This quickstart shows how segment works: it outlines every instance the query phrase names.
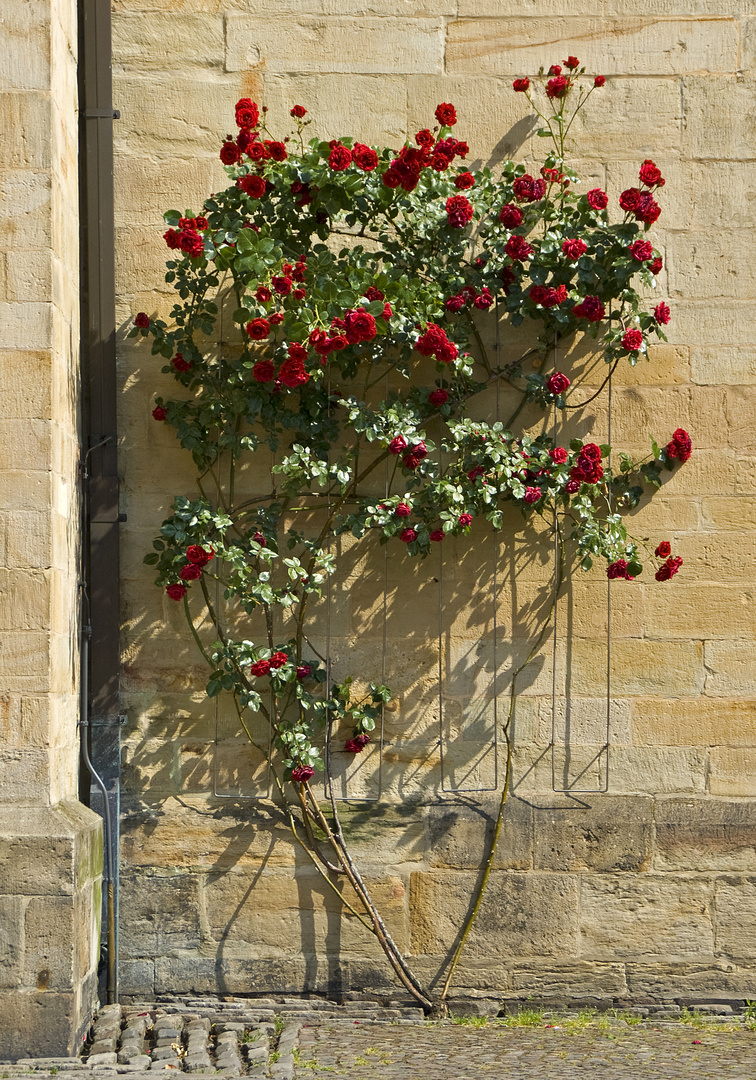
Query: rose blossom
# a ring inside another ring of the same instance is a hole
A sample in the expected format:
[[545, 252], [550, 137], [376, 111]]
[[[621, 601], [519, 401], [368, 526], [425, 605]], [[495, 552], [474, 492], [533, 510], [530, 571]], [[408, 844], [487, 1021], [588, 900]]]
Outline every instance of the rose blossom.
[[606, 82], [605, 76], [601, 75], [597, 75], [594, 79], [594, 87], [599, 88], [604, 86]]
[[568, 455], [565, 448], [557, 446], [550, 450], [549, 454], [552, 460], [556, 464], [562, 464], [567, 461]]
[[556, 395], [562, 394], [571, 386], [571, 381], [564, 373], [557, 371], [552, 374], [547, 381], [547, 387], [550, 393]]
[[692, 453], [692, 442], [688, 433], [683, 428], [677, 428], [673, 434], [672, 439], [665, 449], [668, 456], [672, 458], [676, 458], [682, 463], [686, 462], [690, 457]]
[[561, 75], [562, 71], [562, 67], [556, 64], [552, 64], [549, 69], [548, 74], [550, 76], [557, 76]]
[[607, 577], [611, 580], [618, 579], [633, 580], [633, 578], [628, 572], [628, 568], [629, 564], [627, 560], [623, 559], [618, 559], [607, 567]]
[[153, 418], [158, 421], [165, 421], [167, 413], [165, 407], [158, 405], [153, 409], [152, 414]]
[[658, 275], [663, 267], [663, 261], [661, 257], [656, 257], [651, 264], [650, 269], [654, 275]]
[[546, 91], [547, 96], [551, 99], [559, 99], [565, 97], [569, 89], [570, 83], [568, 78], [561, 75], [551, 79], [547, 82]]
[[654, 255], [653, 245], [648, 241], [638, 239], [629, 245], [629, 250], [633, 259], [640, 262], [652, 261]]
[[241, 158], [241, 152], [235, 141], [225, 141], [222, 146], [219, 155], [221, 162], [226, 165], [235, 165]]
[[357, 754], [363, 752], [364, 748], [370, 741], [370, 736], [366, 733], [361, 733], [356, 736], [346, 741], [344, 746], [344, 750], [350, 753]]
[[212, 548], [206, 549], [200, 545], [191, 545], [187, 548], [186, 555], [189, 562], [200, 566], [204, 566], [214, 558], [214, 552]]
[[444, 530], [440, 528], [432, 531], [429, 535], [429, 539], [433, 542], [439, 542], [443, 540], [445, 536]]
[[429, 395], [429, 403], [435, 407], [442, 407], [448, 400], [449, 394], [445, 389], [441, 388], [432, 391]]
[[187, 592], [187, 586], [182, 583], [177, 583], [166, 586], [166, 594], [174, 601], [179, 601], [184, 597]]
[[442, 127], [450, 127], [456, 124], [457, 119], [455, 107], [451, 104], [447, 103], [441, 103], [436, 107], [435, 114], [435, 118]]
[[530, 85], [530, 81], [527, 77], [514, 80], [512, 85], [515, 92], [525, 92], [529, 89]]
[[586, 319], [591, 322], [598, 322], [605, 317], [605, 307], [598, 297], [594, 296], [586, 296], [582, 302], [573, 307], [573, 314], [577, 317]]
[[602, 189], [596, 188], [588, 191], [586, 195], [586, 198], [590, 206], [595, 210], [604, 210], [608, 205], [608, 196]]
[[394, 515], [398, 517], [407, 517], [411, 516], [412, 510], [409, 504], [402, 502], [397, 505], [394, 511]]
[[622, 338], [622, 346], [629, 351], [637, 351], [643, 346], [643, 335], [641, 331], [637, 329], [631, 328], [626, 331]]
[[677, 574], [683, 562], [682, 557], [669, 557], [656, 573], [654, 578], [658, 581], [667, 581]]
[[494, 304], [494, 299], [487, 287], [483, 287], [480, 294], [474, 299], [473, 303], [474, 307], [480, 310], [487, 310]]
[[447, 225], [451, 228], [462, 228], [472, 220], [473, 214], [473, 208], [469, 201], [466, 197], [458, 195], [449, 197], [445, 204], [448, 217]]
[[570, 495], [575, 494], [579, 491], [580, 486], [580, 482], [574, 478], [569, 480], [565, 486], [565, 492]]
[[524, 499], [527, 504], [533, 504], [541, 498], [542, 494], [541, 488], [536, 486], [528, 486], [526, 489]]
[[268, 360], [256, 362], [252, 371], [254, 380], [261, 383], [269, 382], [273, 380], [275, 373], [275, 366], [272, 361]]
[[655, 556], [666, 559], [671, 553], [671, 543], [667, 541], [662, 541], [657, 547], [654, 552]]
[[282, 651], [278, 651], [271, 656], [270, 661], [270, 667], [274, 669], [279, 669], [287, 663], [288, 657], [286, 653]]
[[236, 103], [235, 110], [237, 126], [241, 128], [250, 129], [257, 126], [259, 119], [259, 110], [257, 104], [248, 98], [242, 98]]
[[521, 210], [513, 204], [505, 204], [502, 208], [499, 214], [499, 221], [508, 228], [513, 229], [518, 227], [522, 224], [523, 216]]
[[186, 372], [192, 369], [192, 363], [184, 359], [183, 355], [178, 352], [171, 362], [175, 370], [182, 373]]
[[301, 360], [290, 356], [283, 363], [279, 371], [279, 377], [284, 384], [292, 389], [309, 381], [310, 376], [305, 370]]
[[237, 181], [237, 186], [247, 194], [250, 198], [259, 199], [265, 194], [267, 186], [264, 177], [257, 174], [253, 174], [240, 177]]
[[270, 324], [268, 320], [264, 318], [257, 318], [246, 324], [246, 331], [250, 338], [254, 340], [262, 340], [266, 338], [270, 331]]
[[515, 197], [521, 201], [530, 202], [538, 201], [543, 198], [546, 192], [546, 182], [542, 179], [535, 179], [527, 173], [513, 181], [513, 190]]
[[460, 294], [450, 297], [446, 300], [445, 304], [447, 311], [455, 314], [462, 310], [465, 306], [465, 298]]
[[659, 169], [652, 160], [646, 159], [642, 164], [639, 171], [639, 178], [642, 184], [649, 187], [664, 186], [665, 182]]
[[572, 71], [576, 69], [580, 66], [580, 61], [574, 56], [570, 55], [564, 62], [565, 67], [566, 67]]
[[407, 441], [404, 436], [398, 435], [391, 440], [388, 447], [390, 453], [397, 456], [401, 454], [407, 448]]
[[304, 664], [296, 667], [296, 677], [300, 680], [307, 678], [311, 674], [312, 670], [311, 666], [308, 664]]
[[270, 662], [267, 660], [259, 660], [252, 664], [250, 668], [251, 674], [256, 677], [263, 677], [269, 674], [271, 666]]
[[523, 261], [530, 258], [533, 253], [533, 248], [522, 236], [515, 234], [509, 237], [505, 247], [506, 254], [514, 261]]
[[466, 190], [472, 188], [475, 184], [475, 177], [469, 171], [465, 171], [457, 176], [454, 180], [454, 186], [459, 190]]
[[134, 321], [134, 326], [141, 328], [148, 328], [150, 321], [149, 316], [144, 312], [140, 312], [135, 316]]
[[402, 530], [399, 537], [402, 542], [408, 544], [416, 540], [417, 536], [417, 532], [414, 528], [410, 527]]
[[364, 171], [369, 172], [373, 170], [377, 167], [379, 160], [378, 155], [374, 149], [367, 145], [356, 142], [352, 152], [352, 160], [358, 167]]
[[201, 566], [191, 563], [181, 567], [179, 574], [180, 578], [184, 581], [193, 580], [200, 579], [202, 572]]
[[459, 516], [458, 521], [461, 526], [467, 527], [471, 524], [473, 520], [473, 516], [469, 513], [464, 513]]
[[314, 770], [310, 765], [300, 766], [292, 767], [291, 776], [293, 782], [302, 783], [308, 782], [314, 775]]
[[344, 320], [347, 340], [351, 344], [371, 340], [377, 335], [377, 329], [375, 319], [371, 314], [363, 309], [346, 312]]
[[332, 145], [330, 155], [328, 161], [329, 166], [335, 171], [346, 171], [352, 162], [352, 155], [349, 149], [337, 141]]
[[669, 323], [670, 319], [670, 310], [668, 306], [665, 302], [660, 302], [654, 309], [654, 319], [658, 325], [665, 325]]
[[290, 115], [295, 118], [300, 119], [304, 117], [307, 113], [306, 109], [300, 105], [295, 105], [290, 111]]
[[571, 261], [576, 261], [586, 252], [587, 248], [585, 242], [581, 239], [567, 239], [563, 242], [562, 249], [563, 254]]

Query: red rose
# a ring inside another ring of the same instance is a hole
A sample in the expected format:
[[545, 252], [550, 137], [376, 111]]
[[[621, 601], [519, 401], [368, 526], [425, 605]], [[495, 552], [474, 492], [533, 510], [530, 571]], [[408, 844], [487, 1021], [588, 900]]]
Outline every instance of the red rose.
[[511, 268], [512, 267], [504, 266], [499, 275], [503, 285], [503, 290], [505, 295], [509, 295], [512, 287], [518, 280], [516, 275]]
[[579, 318], [584, 318], [591, 322], [598, 322], [605, 317], [605, 307], [598, 297], [592, 296], [586, 296], [580, 304], [573, 306], [573, 314]]
[[259, 303], [269, 303], [272, 298], [272, 292], [265, 286], [259, 285], [255, 292], [255, 296]]
[[429, 536], [430, 541], [435, 542], [439, 542], [443, 540], [445, 536], [444, 530], [439, 528], [431, 532]]
[[363, 293], [364, 297], [371, 302], [381, 301], [385, 299], [384, 293], [379, 289], [374, 286], [369, 286]]
[[563, 373], [557, 371], [552, 374], [547, 381], [547, 387], [550, 393], [556, 395], [562, 394], [568, 389], [571, 384], [571, 380]]
[[661, 209], [659, 205], [648, 192], [643, 192], [640, 197], [638, 208], [635, 213], [636, 219], [646, 224], [652, 224], [657, 220], [661, 213]]
[[179, 575], [181, 579], [185, 581], [190, 580], [196, 580], [200, 578], [202, 573], [202, 569], [198, 564], [189, 563], [180, 569]]
[[661, 257], [656, 257], [651, 264], [650, 269], [654, 275], [658, 275], [663, 267], [663, 261]]
[[670, 579], [677, 574], [683, 562], [682, 557], [670, 557], [665, 562], [661, 568], [656, 572], [655, 577], [657, 581], [665, 581]]
[[310, 376], [305, 370], [302, 361], [289, 357], [281, 366], [279, 373], [279, 377], [284, 384], [292, 389], [309, 381]]
[[274, 275], [272, 278], [272, 284], [275, 291], [277, 293], [284, 296], [290, 294], [292, 290], [292, 279], [286, 276]]
[[391, 318], [393, 314], [392, 310], [391, 305], [387, 302], [384, 306], [381, 316], [384, 321], [388, 322]]
[[525, 92], [529, 89], [530, 85], [530, 80], [526, 76], [525, 78], [515, 79], [512, 85], [515, 92]]
[[665, 325], [669, 323], [670, 319], [670, 310], [668, 306], [665, 302], [660, 302], [654, 309], [654, 319], [658, 325]]
[[401, 182], [401, 178], [397, 171], [390, 168], [382, 175], [382, 182], [384, 186], [393, 189], [397, 188]]
[[350, 753], [357, 754], [362, 752], [367, 744], [370, 740], [369, 736], [365, 734], [361, 734], [346, 741], [344, 745], [344, 750]]
[[466, 190], [472, 188], [475, 184], [475, 177], [469, 171], [465, 171], [457, 176], [454, 180], [454, 186], [459, 190]]
[[447, 225], [451, 228], [462, 228], [469, 223], [473, 216], [473, 207], [465, 196], [450, 196], [446, 201], [446, 209], [448, 217]]
[[565, 486], [565, 492], [570, 495], [575, 494], [579, 491], [580, 487], [580, 482], [574, 478], [569, 480]]
[[560, 65], [554, 64], [550, 66], [548, 73], [549, 76], [560, 76], [562, 72], [562, 69]]
[[641, 331], [637, 329], [631, 328], [626, 331], [622, 338], [622, 346], [629, 351], [637, 351], [643, 346], [643, 335]]
[[174, 601], [179, 601], [184, 597], [187, 592], [187, 586], [182, 583], [177, 583], [166, 586], [166, 594]]
[[177, 353], [171, 362], [175, 370], [182, 373], [191, 370], [192, 366], [192, 363], [184, 359], [182, 354]]
[[474, 299], [473, 303], [474, 307], [480, 310], [487, 310], [494, 304], [494, 299], [487, 287], [484, 287], [479, 295]]
[[288, 662], [288, 657], [286, 653], [282, 651], [277, 651], [270, 659], [270, 666], [274, 669], [278, 669]]
[[601, 189], [596, 188], [588, 191], [586, 195], [586, 198], [590, 206], [595, 210], [600, 210], [605, 209], [608, 205], [608, 195]]
[[275, 313], [270, 315], [269, 322], [270, 320], [271, 325], [278, 325], [282, 323], [284, 318], [283, 313]]
[[294, 289], [292, 294], [295, 299], [300, 301], [306, 298], [306, 290], [300, 287]]
[[523, 218], [521, 210], [513, 204], [505, 204], [502, 208], [499, 214], [499, 221], [509, 229], [515, 229], [521, 225]]
[[210, 227], [206, 218], [200, 216], [195, 219], [195, 226], [197, 230], [204, 231]]
[[607, 567], [607, 577], [611, 580], [620, 579], [633, 580], [633, 576], [629, 575], [628, 570], [629, 562], [624, 559], [618, 559]]
[[413, 527], [403, 529], [399, 537], [402, 542], [408, 544], [416, 540], [417, 536], [417, 532]]
[[410, 506], [406, 502], [402, 502], [397, 505], [394, 511], [394, 515], [400, 517], [407, 517], [411, 516], [412, 510]]
[[547, 81], [546, 92], [547, 96], [551, 99], [559, 99], [564, 97], [567, 93], [569, 89], [570, 83], [567, 77], [560, 75]]
[[347, 312], [344, 319], [347, 341], [351, 344], [371, 340], [377, 335], [377, 329], [375, 319], [371, 314], [363, 309]]
[[664, 541], [659, 544], [655, 550], [655, 556], [666, 559], [671, 553], [671, 545], [669, 541]]
[[266, 383], [272, 381], [275, 375], [275, 366], [271, 360], [264, 360], [255, 363], [252, 371], [253, 377], [257, 382]]
[[261, 176], [256, 174], [252, 174], [241, 177], [237, 180], [237, 186], [246, 193], [249, 197], [257, 199], [262, 198], [266, 191], [266, 180]]
[[455, 107], [448, 103], [440, 103], [435, 110], [435, 118], [442, 127], [450, 127], [456, 125], [457, 117]]
[[407, 448], [407, 441], [402, 435], [398, 435], [391, 440], [388, 446], [389, 452], [393, 455], [398, 456]]
[[259, 660], [251, 665], [250, 672], [254, 677], [263, 677], [269, 674], [271, 666], [269, 660]]
[[576, 69], [580, 66], [580, 61], [574, 56], [569, 56], [564, 62], [565, 66], [572, 71]]
[[527, 504], [533, 504], [539, 500], [542, 496], [542, 491], [540, 487], [534, 486], [528, 486], [526, 489], [524, 499]]
[[562, 464], [566, 462], [568, 457], [566, 449], [562, 447], [555, 447], [548, 452], [554, 464]]
[[297, 766], [292, 768], [291, 777], [293, 782], [302, 783], [308, 782], [314, 776], [314, 769], [310, 766]]
[[179, 246], [179, 232], [173, 229], [170, 229], [162, 236], [170, 250], [176, 250]]
[[182, 229], [178, 235], [178, 246], [184, 253], [195, 259], [202, 256], [204, 249], [204, 244], [203, 239], [198, 232], [193, 229]]
[[590, 462], [597, 462], [602, 459], [601, 447], [594, 443], [585, 443], [580, 451], [580, 455]]
[[214, 558], [214, 553], [213, 549], [205, 549], [199, 545], [192, 545], [187, 548], [186, 555], [189, 562], [200, 566], [205, 565]]
[[140, 312], [135, 316], [134, 321], [134, 326], [141, 328], [145, 328], [149, 327], [150, 321], [149, 316], [144, 312]]
[[291, 359], [298, 360], [302, 362], [306, 361], [307, 357], [307, 351], [300, 343], [289, 343], [287, 347], [288, 354]]
[[336, 142], [332, 147], [328, 162], [330, 167], [335, 171], [344, 171], [349, 168], [352, 161], [352, 155], [349, 149], [341, 143]]
[[648, 241], [639, 239], [629, 244], [629, 250], [633, 259], [640, 262], [651, 261], [654, 256], [654, 252], [653, 245]]
[[652, 160], [646, 159], [642, 164], [639, 171], [639, 178], [642, 184], [649, 187], [664, 186], [665, 182], [659, 169]]
[[157, 406], [153, 409], [152, 414], [153, 418], [158, 421], [164, 421], [167, 415], [166, 410], [163, 406]]
[[441, 388], [432, 391], [429, 395], [429, 403], [435, 407], [442, 407], [448, 400], [449, 394], [445, 389]]
[[666, 448], [667, 455], [672, 458], [676, 458], [682, 463], [686, 462], [690, 457], [692, 453], [692, 441], [688, 433], [683, 428], [678, 428], [673, 434], [672, 439]]
[[299, 119], [303, 118], [306, 114], [307, 110], [300, 105], [295, 105], [290, 111], [290, 115], [295, 118]]
[[584, 254], [587, 249], [586, 245], [582, 239], [568, 239], [563, 242], [562, 249], [564, 255], [571, 261], [576, 261]]
[[597, 75], [594, 79], [594, 87], [600, 88], [604, 86], [606, 82], [606, 78], [602, 75]]
[[304, 664], [296, 667], [296, 674], [297, 678], [301, 680], [307, 678], [311, 674], [312, 670], [311, 666], [308, 664]]
[[352, 152], [352, 160], [358, 167], [364, 171], [369, 172], [373, 170], [377, 167], [379, 160], [377, 152], [370, 146], [356, 142]]
[[635, 213], [640, 204], [641, 193], [639, 189], [635, 188], [630, 188], [622, 192], [619, 198], [619, 204], [622, 209], [629, 213]]
[[523, 261], [530, 258], [533, 253], [533, 247], [521, 236], [514, 233], [508, 240], [505, 247], [506, 254], [514, 261]]
[[236, 103], [235, 110], [237, 127], [248, 129], [257, 127], [259, 119], [259, 110], [257, 104], [253, 102], [248, 98], [242, 98]]
[[232, 141], [225, 141], [222, 146], [219, 156], [221, 161], [226, 165], [233, 165], [239, 161], [241, 157], [241, 153], [236, 143]]
[[416, 133], [415, 140], [418, 145], [427, 149], [431, 147], [435, 141], [432, 132], [428, 129], [424, 129]]
[[270, 332], [270, 324], [268, 320], [264, 318], [257, 318], [246, 324], [246, 333], [254, 340], [262, 340], [266, 338]]
[[445, 302], [446, 309], [451, 313], [455, 314], [462, 310], [465, 306], [465, 298], [460, 294], [450, 297]]
[[542, 179], [535, 179], [527, 173], [513, 181], [513, 191], [516, 198], [521, 201], [530, 202], [538, 201], [543, 198], [546, 192], [546, 182]]
[[461, 526], [466, 527], [470, 526], [473, 520], [473, 516], [469, 513], [464, 513], [459, 516], [458, 521]]

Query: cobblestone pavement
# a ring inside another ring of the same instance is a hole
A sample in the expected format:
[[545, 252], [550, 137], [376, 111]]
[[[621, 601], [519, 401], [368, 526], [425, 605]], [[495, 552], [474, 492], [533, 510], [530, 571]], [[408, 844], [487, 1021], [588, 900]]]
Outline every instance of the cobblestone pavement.
[[336, 1080], [339, 1076], [355, 1080], [526, 1080], [756, 1080], [756, 1031], [720, 1031], [713, 1025], [704, 1029], [678, 1024], [629, 1026], [623, 1021], [580, 1029], [506, 1027], [493, 1021], [481, 1027], [466, 1027], [449, 1023], [430, 1025], [409, 1024], [343, 1023], [306, 1026], [301, 1030], [295, 1070], [296, 1080]]

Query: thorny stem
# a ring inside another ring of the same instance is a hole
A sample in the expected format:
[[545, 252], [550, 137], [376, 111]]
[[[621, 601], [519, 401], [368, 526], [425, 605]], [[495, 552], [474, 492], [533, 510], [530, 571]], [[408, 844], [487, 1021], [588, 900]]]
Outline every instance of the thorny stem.
[[475, 892], [472, 906], [464, 924], [445, 979], [441, 995], [442, 1002], [447, 998], [453, 976], [481, 907], [493, 866], [501, 830], [506, 805], [511, 785], [513, 745], [511, 734], [511, 728], [517, 695], [517, 679], [541, 649], [547, 632], [555, 612], [557, 602], [564, 580], [564, 542], [558, 519], [554, 518], [559, 553], [555, 567], [555, 582], [553, 595], [549, 610], [533, 645], [524, 662], [513, 670], [510, 688], [510, 700], [507, 718], [502, 727], [507, 749], [504, 781], [498, 811], [482, 876]]

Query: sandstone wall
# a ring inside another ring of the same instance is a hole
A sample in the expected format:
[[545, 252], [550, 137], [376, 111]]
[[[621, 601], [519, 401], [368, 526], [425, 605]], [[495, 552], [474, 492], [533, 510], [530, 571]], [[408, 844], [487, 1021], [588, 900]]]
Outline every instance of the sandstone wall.
[[[511, 80], [574, 53], [608, 80], [576, 126], [575, 166], [616, 198], [650, 156], [668, 178], [654, 235], [666, 258], [659, 288], [672, 307], [671, 344], [654, 350], [653, 363], [619, 371], [613, 390], [612, 443], [627, 450], [645, 449], [648, 432], [663, 442], [678, 425], [691, 431], [696, 453], [633, 522], [636, 533], [671, 540], [686, 562], [675, 582], [612, 586], [609, 793], [567, 794], [555, 789], [606, 786], [606, 583], [600, 572], [577, 576], [560, 609], [556, 653], [556, 747], [551, 761], [552, 653], [548, 647], [524, 684], [516, 719], [515, 793], [500, 861], [460, 981], [506, 993], [614, 996], [713, 993], [754, 996], [756, 921], [756, 723], [754, 572], [756, 568], [756, 366], [753, 261], [755, 20], [741, 0], [605, 0], [570, 4], [457, 0], [413, 5], [397, 0], [114, 0], [117, 222], [119, 319], [125, 330], [135, 311], [168, 312], [160, 212], [169, 207], [194, 208], [225, 179], [216, 154], [241, 94], [269, 105], [273, 126], [295, 102], [307, 107], [325, 138], [353, 131], [366, 141], [396, 145], [430, 121], [438, 101], [453, 101], [475, 162], [536, 161], [541, 147]], [[176, 605], [160, 595], [140, 561], [175, 492], [192, 490], [192, 465], [150, 414], [155, 393], [170, 392], [145, 348], [125, 340], [121, 348], [124, 509], [125, 711], [122, 984], [126, 992], [324, 988], [385, 981], [385, 967], [360, 929], [341, 917], [270, 817], [265, 779], [225, 718], [199, 692], [204, 678]], [[387, 567], [386, 680], [399, 694], [399, 709], [386, 715], [381, 800], [374, 813], [350, 811], [350, 824], [396, 935], [428, 974], [449, 947], [467, 904], [486, 826], [490, 795], [443, 790], [493, 786], [492, 699], [507, 689], [508, 661], [524, 652], [534, 610], [544, 603], [550, 553], [527, 562], [515, 521], [503, 538], [445, 545], [444, 564], [413, 565], [394, 549]], [[348, 575], [335, 597], [330, 634], [337, 669], [381, 670], [383, 599], [358, 553], [344, 552]], [[574, 423], [579, 434], [607, 435], [607, 412], [596, 409]], [[375, 795], [377, 756], [372, 755], [349, 790]], [[440, 729], [437, 676], [439, 603], [442, 611], [443, 717]]]
[[77, 24], [75, 0], [4, 1], [0, 10], [0, 360], [0, 838], [0, 1058], [40, 1052], [65, 1053], [76, 1049], [96, 1003], [101, 860], [100, 819], [78, 804], [79, 497], [78, 492], [78, 394], [79, 274], [76, 83]]

